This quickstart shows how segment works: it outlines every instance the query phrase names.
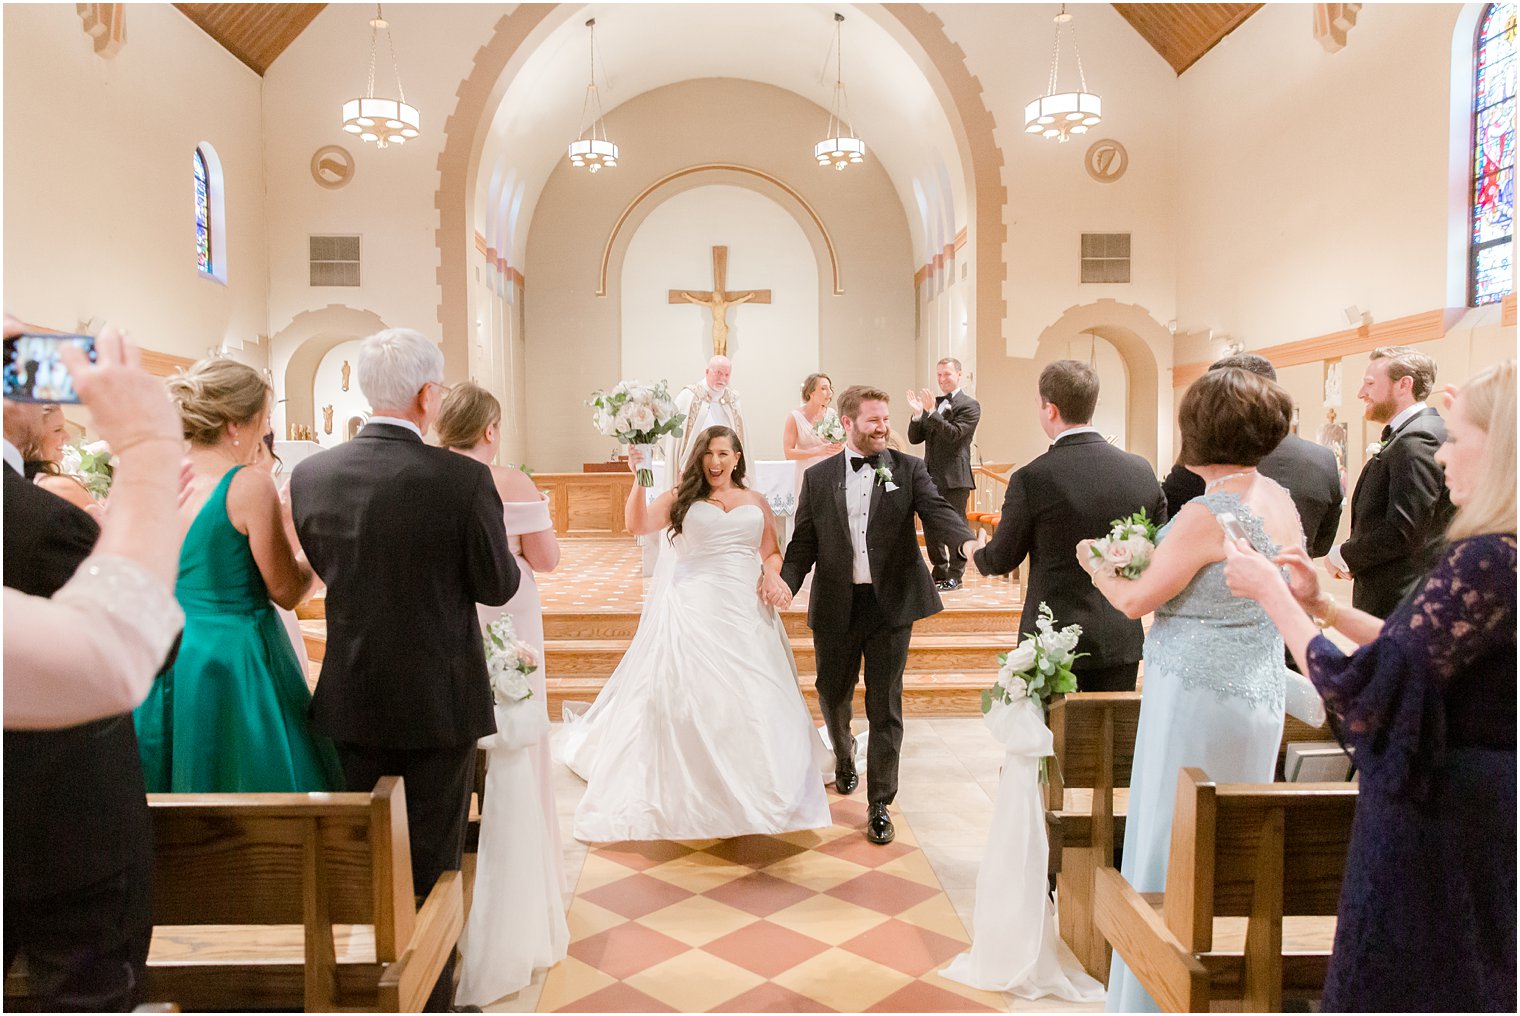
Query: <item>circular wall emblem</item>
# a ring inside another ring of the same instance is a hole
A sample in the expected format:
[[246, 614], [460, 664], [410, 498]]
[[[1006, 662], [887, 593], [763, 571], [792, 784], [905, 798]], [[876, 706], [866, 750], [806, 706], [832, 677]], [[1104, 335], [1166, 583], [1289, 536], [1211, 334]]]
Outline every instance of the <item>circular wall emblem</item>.
[[1128, 154], [1123, 145], [1112, 139], [1103, 139], [1095, 142], [1088, 149], [1085, 156], [1085, 167], [1089, 175], [1098, 182], [1111, 183], [1121, 178], [1127, 170], [1128, 162]]
[[313, 155], [310, 166], [312, 176], [316, 183], [325, 188], [332, 189], [342, 188], [352, 180], [355, 170], [353, 156], [341, 146], [329, 145], [318, 149]]

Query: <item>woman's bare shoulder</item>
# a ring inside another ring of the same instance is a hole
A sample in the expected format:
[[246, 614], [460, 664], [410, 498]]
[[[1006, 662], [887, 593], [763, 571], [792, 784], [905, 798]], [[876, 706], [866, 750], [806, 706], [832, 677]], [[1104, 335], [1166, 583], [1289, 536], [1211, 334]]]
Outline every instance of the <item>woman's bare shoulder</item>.
[[541, 496], [531, 477], [516, 467], [509, 466], [491, 465], [491, 470], [498, 493], [503, 501], [528, 502], [540, 500]]

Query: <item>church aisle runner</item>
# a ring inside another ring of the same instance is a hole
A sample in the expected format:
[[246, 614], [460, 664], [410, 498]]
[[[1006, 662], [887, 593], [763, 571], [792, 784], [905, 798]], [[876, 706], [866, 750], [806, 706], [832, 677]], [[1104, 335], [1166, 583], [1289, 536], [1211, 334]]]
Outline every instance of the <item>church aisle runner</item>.
[[967, 933], [905, 820], [894, 811], [897, 840], [883, 848], [865, 841], [865, 799], [830, 794], [833, 827], [797, 833], [710, 841], [625, 843], [594, 847], [588, 852], [568, 915], [571, 938], [568, 957], [549, 973], [539, 1001], [539, 1012], [1004, 1012], [1004, 997], [946, 981], [933, 973], [968, 945]]

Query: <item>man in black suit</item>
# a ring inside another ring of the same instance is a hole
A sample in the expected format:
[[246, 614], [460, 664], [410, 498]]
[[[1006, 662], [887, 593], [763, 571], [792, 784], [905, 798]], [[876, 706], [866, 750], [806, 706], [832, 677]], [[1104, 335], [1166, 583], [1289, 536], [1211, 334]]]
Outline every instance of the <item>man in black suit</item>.
[[[912, 444], [926, 444], [925, 460], [930, 477], [947, 503], [965, 519], [968, 499], [975, 485], [970, 458], [970, 448], [980, 416], [980, 404], [961, 389], [962, 369], [960, 361], [948, 356], [937, 363], [937, 382], [942, 394], [932, 400], [928, 390], [907, 393], [907, 400], [914, 413], [907, 436]], [[954, 547], [927, 539], [927, 550], [937, 588], [942, 592], [960, 588], [966, 563]]]
[[[139, 753], [131, 713], [54, 731], [4, 731], [4, 963], [8, 970], [18, 951], [26, 956], [31, 1001], [43, 1011], [127, 1011], [137, 1002], [152, 930], [150, 903], [152, 838]], [[4, 403], [4, 585], [32, 595], [50, 596], [67, 582], [94, 545], [101, 529], [87, 513], [25, 479], [18, 445], [33, 446], [42, 428], [42, 406]]]
[[[504, 531], [503, 508], [488, 467], [468, 457], [422, 443], [422, 437], [436, 415], [442, 399], [443, 356], [437, 346], [415, 331], [393, 328], [365, 339], [357, 363], [358, 384], [373, 408], [369, 421], [353, 440], [299, 463], [291, 479], [292, 509], [300, 543], [326, 587], [327, 650], [311, 707], [312, 730], [334, 740], [350, 791], [369, 791], [382, 775], [400, 775], [404, 781], [415, 892], [425, 897], [442, 872], [460, 867], [477, 738], [495, 732], [494, 707], [475, 604], [501, 605], [515, 592], [520, 578]], [[430, 1012], [447, 1007], [452, 997], [452, 958], [427, 1002]]]
[[852, 386], [840, 397], [839, 412], [847, 435], [846, 450], [807, 469], [781, 576], [795, 595], [810, 569], [814, 570], [808, 616], [817, 655], [817, 686], [820, 706], [836, 755], [836, 790], [847, 795], [858, 785], [850, 726], [853, 694], [864, 658], [867, 720], [868, 839], [881, 845], [890, 842], [896, 834], [887, 810], [896, 795], [902, 734], [901, 693], [913, 622], [944, 609], [918, 547], [914, 517], [916, 513], [930, 542], [938, 540], [964, 557], [975, 544], [963, 517], [943, 501], [920, 458], [886, 449], [889, 426], [889, 395], [870, 386]]
[[[1299, 515], [1309, 555], [1314, 558], [1324, 557], [1332, 548], [1342, 514], [1344, 494], [1334, 453], [1328, 448], [1290, 432], [1277, 447], [1258, 464], [1258, 472], [1283, 486], [1292, 498]], [[1169, 514], [1174, 515], [1190, 500], [1205, 493], [1205, 481], [1178, 461], [1163, 483]], [[1269, 360], [1255, 354], [1242, 354], [1223, 358], [1210, 365], [1210, 371], [1233, 367], [1248, 370], [1275, 382], [1277, 373]]]
[[1365, 462], [1353, 494], [1350, 536], [1327, 558], [1335, 575], [1353, 578], [1353, 607], [1386, 618], [1433, 564], [1454, 511], [1435, 453], [1446, 440], [1446, 426], [1437, 411], [1424, 403], [1435, 384], [1436, 370], [1433, 359], [1405, 345], [1374, 349], [1358, 396], [1365, 405], [1365, 419], [1384, 424], [1379, 449]]
[[1130, 620], [1109, 604], [1079, 563], [1075, 552], [1079, 541], [1107, 536], [1112, 522], [1144, 508], [1156, 525], [1166, 521], [1166, 503], [1150, 463], [1109, 443], [1090, 423], [1098, 399], [1099, 380], [1091, 365], [1075, 360], [1060, 360], [1045, 367], [1038, 381], [1041, 427], [1053, 442], [1048, 450], [1011, 475], [999, 524], [991, 541], [974, 555], [978, 569], [988, 575], [1007, 574], [1029, 556], [1030, 575], [1020, 622], [1021, 638], [1035, 633], [1039, 603], [1049, 604], [1058, 625], [1081, 624], [1083, 633], [1078, 650], [1086, 655], [1073, 668], [1080, 691], [1134, 691], [1144, 638], [1140, 620]]

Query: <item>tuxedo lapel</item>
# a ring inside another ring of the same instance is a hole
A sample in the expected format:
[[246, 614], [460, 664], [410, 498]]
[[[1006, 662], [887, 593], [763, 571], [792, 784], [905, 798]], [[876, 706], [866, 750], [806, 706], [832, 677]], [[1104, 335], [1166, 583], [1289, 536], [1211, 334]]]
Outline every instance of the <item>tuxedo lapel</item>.
[[[885, 490], [885, 484], [877, 477], [873, 476], [867, 522], [868, 529], [874, 524], [879, 514], [878, 510]], [[891, 468], [896, 464], [889, 453], [883, 452], [884, 461], [888, 463], [889, 471], [896, 472]]]
[[834, 486], [836, 508], [842, 531], [848, 540], [850, 530], [849, 515], [847, 499], [848, 453], [840, 452], [837, 457], [838, 464]]

